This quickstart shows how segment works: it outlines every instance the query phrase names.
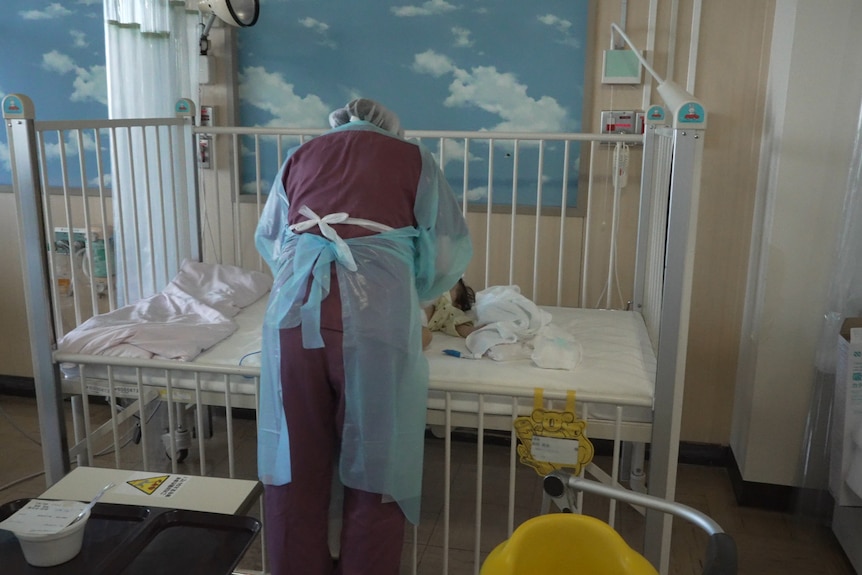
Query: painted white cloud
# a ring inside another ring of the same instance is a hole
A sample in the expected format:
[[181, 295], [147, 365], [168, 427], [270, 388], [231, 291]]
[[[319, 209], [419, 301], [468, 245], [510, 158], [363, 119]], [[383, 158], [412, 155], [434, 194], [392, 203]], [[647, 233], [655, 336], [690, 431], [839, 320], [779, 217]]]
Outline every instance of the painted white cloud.
[[336, 44], [328, 35], [329, 25], [325, 23], [310, 17], [300, 18], [299, 21], [300, 25], [314, 32], [319, 36], [318, 43], [327, 47], [334, 49], [338, 46]]
[[91, 100], [107, 105], [107, 79], [105, 66], [92, 66], [88, 69], [78, 66], [72, 58], [55, 50], [43, 54], [42, 68], [63, 75], [74, 72], [73, 89], [70, 100], [79, 102]]
[[[452, 162], [458, 162], [463, 163], [465, 156], [465, 145], [463, 140], [457, 140], [446, 137], [443, 141], [443, 158], [440, 157], [440, 150], [439, 141], [423, 141], [422, 144], [430, 149], [435, 159], [440, 166], [443, 167]], [[467, 150], [467, 162], [479, 161], [481, 158]]]
[[93, 66], [88, 69], [80, 68], [76, 70], [76, 78], [73, 84], [74, 90], [71, 97], [71, 101], [82, 101], [93, 100], [101, 103], [107, 106], [107, 75], [105, 66]]
[[77, 67], [73, 59], [69, 56], [55, 50], [48, 53], [43, 54], [43, 68], [61, 74], [65, 74], [76, 69]]
[[558, 42], [567, 45], [577, 48], [580, 48], [580, 42], [572, 35], [570, 30], [572, 26], [571, 21], [564, 19], [552, 14], [544, 14], [536, 17], [540, 22], [558, 31], [560, 35]]
[[453, 27], [451, 30], [455, 38], [455, 47], [469, 47], [473, 46], [474, 42], [470, 37], [471, 33], [468, 29], [460, 27]]
[[268, 126], [296, 126], [305, 127], [326, 126], [330, 108], [317, 96], [312, 94], [302, 97], [294, 93], [294, 85], [286, 82], [280, 73], [269, 73], [265, 68], [252, 66], [244, 69], [239, 76], [239, 97], [248, 104], [274, 115]]
[[254, 181], [245, 182], [242, 186], [241, 193], [246, 194], [268, 194], [272, 188], [273, 182], [271, 181], [266, 181], [261, 179], [256, 182]]
[[474, 202], [487, 199], [488, 195], [488, 190], [487, 186], [480, 186], [468, 190], [466, 194], [467, 200], [470, 202]]
[[7, 173], [11, 172], [11, 162], [9, 150], [7, 143], [3, 141], [0, 141], [0, 168]]
[[325, 23], [310, 17], [299, 19], [299, 22], [303, 27], [311, 29], [319, 33], [325, 33], [329, 29], [329, 25]]
[[537, 17], [540, 22], [549, 26], [556, 28], [562, 32], [567, 32], [572, 25], [570, 21], [563, 19], [551, 14], [547, 14], [545, 15], [541, 15]]
[[[112, 187], [112, 177], [110, 173], [106, 173], [102, 175], [102, 183], [103, 187], [108, 188]], [[88, 185], [92, 187], [98, 187], [100, 182], [99, 181], [99, 176], [95, 176], [88, 181]]]
[[87, 37], [85, 33], [78, 30], [70, 30], [69, 32], [72, 37], [73, 41], [73, 46], [77, 48], [83, 48], [89, 46], [89, 44], [87, 41]]
[[467, 70], [459, 68], [448, 58], [430, 50], [414, 56], [413, 70], [419, 73], [426, 73], [441, 78], [444, 74], [451, 74], [453, 79], [449, 86], [449, 95], [443, 104], [450, 107], [475, 107], [500, 117], [501, 121], [488, 129], [499, 131], [564, 131], [573, 128], [567, 112], [553, 97], [543, 96], [537, 99], [528, 95], [526, 85], [519, 83], [514, 74], [498, 71], [494, 66], [480, 66]]
[[[0, 141], [0, 167], [3, 171], [7, 172], [11, 172], [11, 164], [9, 151], [8, 146], [5, 141]], [[7, 94], [0, 85], [0, 100], [2, 100]]]
[[42, 10], [32, 10], [20, 11], [19, 14], [24, 20], [41, 20], [61, 18], [71, 15], [72, 11], [64, 7], [59, 3], [52, 3]]
[[81, 141], [79, 146], [77, 131], [70, 131], [65, 133], [66, 138], [62, 149], [58, 140], [44, 142], [45, 157], [49, 159], [55, 159], [60, 158], [64, 153], [66, 158], [77, 157], [81, 148], [85, 152], [92, 152], [97, 150], [97, 145], [91, 132], [85, 132], [81, 134]]
[[432, 50], [428, 50], [425, 52], [414, 55], [414, 61], [411, 68], [418, 73], [430, 74], [435, 77], [439, 77], [452, 72], [456, 69], [451, 59]]
[[450, 12], [459, 8], [445, 0], [429, 0], [419, 5], [411, 5], [395, 6], [391, 8], [392, 13], [397, 16], [402, 17], [432, 16]]

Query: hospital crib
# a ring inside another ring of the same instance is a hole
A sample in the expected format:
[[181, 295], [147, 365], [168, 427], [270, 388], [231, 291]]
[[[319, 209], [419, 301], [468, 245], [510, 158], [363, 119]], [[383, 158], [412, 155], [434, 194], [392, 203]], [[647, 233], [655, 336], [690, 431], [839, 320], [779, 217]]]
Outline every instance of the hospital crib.
[[682, 504], [601, 483], [562, 471], [556, 471], [544, 477], [543, 487], [546, 497], [555, 502], [564, 512], [541, 515], [522, 523], [508, 539], [494, 549], [483, 564], [480, 575], [535, 575], [552, 573], [556, 575], [658, 575], [656, 569], [642, 556], [630, 547], [611, 526], [596, 518], [571, 512], [580, 507], [573, 496], [576, 492], [591, 493], [617, 501], [652, 509], [684, 519], [699, 527], [709, 535], [702, 575], [735, 575], [737, 571], [737, 552], [734, 540], [712, 519], [698, 510]]

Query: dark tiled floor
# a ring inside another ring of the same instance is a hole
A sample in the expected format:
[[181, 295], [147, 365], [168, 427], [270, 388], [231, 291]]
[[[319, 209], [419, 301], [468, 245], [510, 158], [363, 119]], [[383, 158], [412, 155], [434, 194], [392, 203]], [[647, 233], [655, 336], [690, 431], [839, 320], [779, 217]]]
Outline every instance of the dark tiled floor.
[[[726, 470], [716, 467], [681, 465], [678, 473], [677, 500], [707, 513], [734, 537], [739, 549], [740, 575], [852, 575], [854, 571], [828, 528], [808, 518], [736, 505]], [[0, 502], [39, 496], [45, 489], [35, 399], [0, 394]], [[443, 574], [442, 483], [444, 454], [442, 440], [429, 439], [426, 449], [425, 497], [421, 522], [417, 530], [409, 529], [403, 559], [403, 573], [409, 573], [414, 551], [418, 561], [418, 574]], [[473, 574], [475, 561], [473, 520], [476, 504], [473, 492], [476, 481], [475, 444], [453, 442], [451, 527], [448, 535], [451, 547], [447, 560], [449, 575]], [[505, 494], [508, 489], [508, 447], [490, 444], [485, 447], [486, 468], [483, 475], [483, 523], [480, 560], [500, 541], [506, 537], [507, 513]], [[675, 521], [671, 557], [671, 575], [700, 575], [707, 536], [682, 521]], [[539, 478], [530, 469], [518, 471], [515, 517], [515, 524], [539, 512], [542, 495]], [[254, 422], [249, 419], [235, 420], [234, 433], [239, 445], [234, 465], [238, 478], [254, 478]], [[616, 527], [635, 549], [639, 549], [643, 530], [643, 517], [621, 504], [616, 511]], [[207, 452], [207, 475], [225, 475], [229, 461], [223, 447], [223, 422], [215, 418], [216, 433]], [[261, 569], [261, 549], [258, 541], [239, 566], [243, 572]], [[607, 519], [606, 502], [586, 500], [586, 511]], [[153, 442], [152, 457], [169, 472], [170, 466], [157, 442]], [[140, 463], [140, 456], [122, 453], [121, 467], [133, 468]], [[108, 452], [96, 459], [96, 466], [115, 466], [115, 454]], [[94, 418], [105, 417], [106, 406], [91, 406]], [[183, 465], [197, 465], [194, 452]], [[191, 467], [179, 473], [196, 473]]]

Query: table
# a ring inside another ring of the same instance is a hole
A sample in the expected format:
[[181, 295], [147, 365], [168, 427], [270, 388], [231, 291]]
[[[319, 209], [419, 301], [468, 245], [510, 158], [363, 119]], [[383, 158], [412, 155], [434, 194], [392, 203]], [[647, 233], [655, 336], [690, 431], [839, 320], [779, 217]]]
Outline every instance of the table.
[[[88, 501], [107, 483], [116, 483], [93, 508], [86, 527], [82, 549], [76, 557], [64, 564], [45, 568], [33, 567], [27, 564], [16, 538], [11, 532], [0, 530], [0, 569], [4, 575], [154, 575], [230, 575], [259, 532], [261, 525], [258, 520], [244, 515], [264, 490], [258, 481], [242, 480], [83, 467], [78, 467], [42, 494], [39, 499], [54, 499]], [[30, 501], [24, 499], [0, 505], [0, 520], [5, 519]]]
[[[90, 501], [105, 484], [112, 483], [118, 486], [106, 492], [100, 501], [104, 503], [112, 503], [177, 509], [227, 514], [246, 514], [263, 491], [260, 481], [182, 475], [89, 467], [77, 467], [38, 497], [44, 499]], [[183, 478], [181, 486], [170, 496], [161, 495], [166, 487]], [[146, 492], [162, 477], [166, 477], [150, 495]], [[129, 480], [136, 481], [140, 488], [127, 484]], [[146, 482], [150, 477], [154, 481]]]

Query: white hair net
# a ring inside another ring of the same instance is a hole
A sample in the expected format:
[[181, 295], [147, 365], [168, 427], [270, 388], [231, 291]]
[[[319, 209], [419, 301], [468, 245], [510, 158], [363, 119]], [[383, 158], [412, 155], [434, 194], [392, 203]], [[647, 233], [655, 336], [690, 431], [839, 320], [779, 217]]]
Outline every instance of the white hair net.
[[404, 135], [398, 116], [381, 104], [373, 100], [364, 98], [359, 98], [351, 101], [342, 108], [337, 109], [330, 113], [329, 118], [330, 127], [334, 128], [345, 124], [357, 119], [369, 122], [400, 137]]

